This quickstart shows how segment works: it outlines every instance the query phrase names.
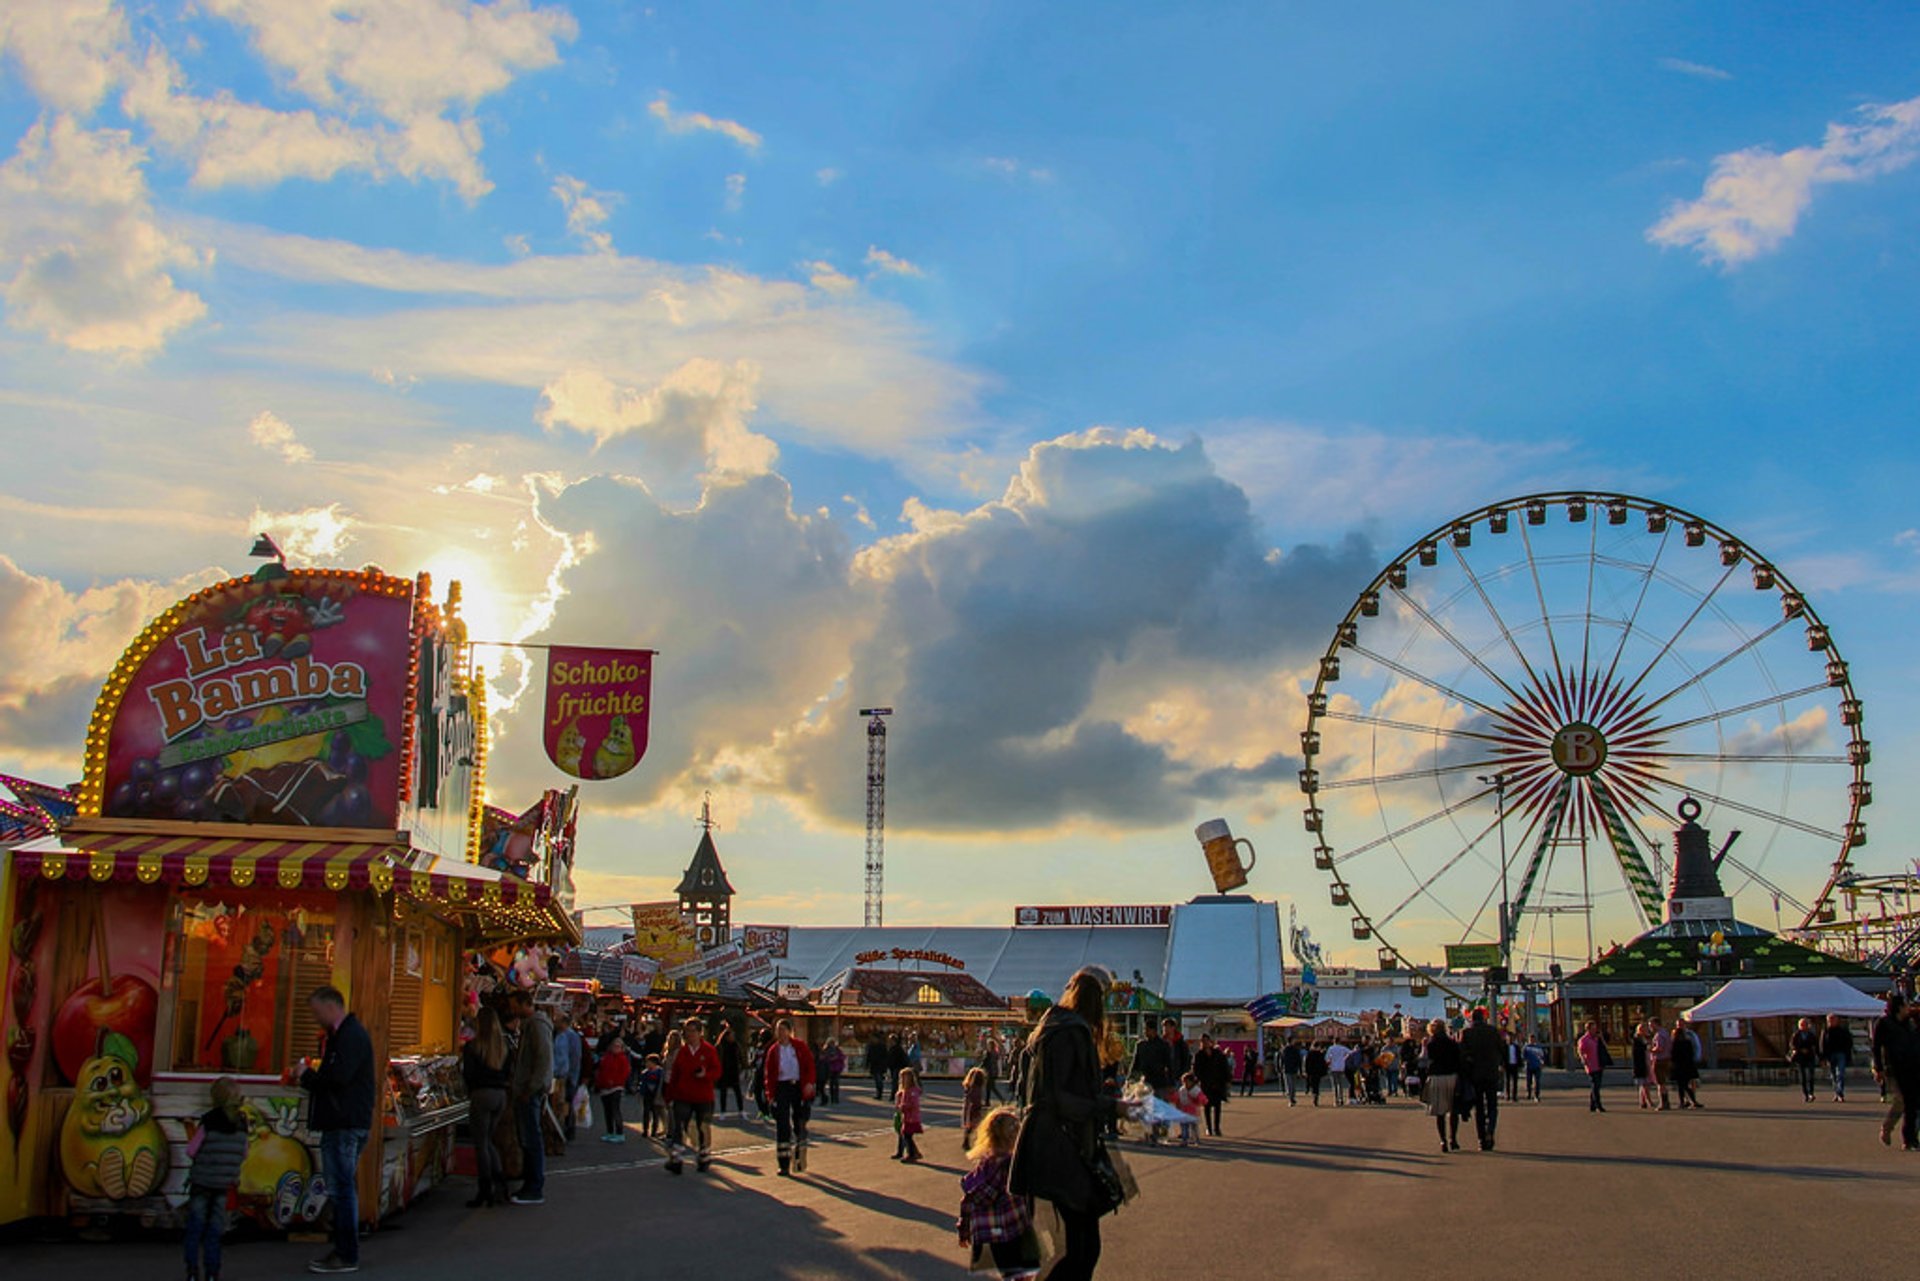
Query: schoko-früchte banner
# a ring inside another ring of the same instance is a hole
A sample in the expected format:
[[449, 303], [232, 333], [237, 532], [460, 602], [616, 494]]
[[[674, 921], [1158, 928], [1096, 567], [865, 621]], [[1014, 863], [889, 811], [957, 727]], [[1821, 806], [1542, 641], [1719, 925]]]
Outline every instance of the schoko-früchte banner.
[[624, 774], [634, 767], [647, 750], [653, 651], [553, 646], [549, 648], [543, 737], [549, 758], [562, 772], [579, 779], [610, 779]]

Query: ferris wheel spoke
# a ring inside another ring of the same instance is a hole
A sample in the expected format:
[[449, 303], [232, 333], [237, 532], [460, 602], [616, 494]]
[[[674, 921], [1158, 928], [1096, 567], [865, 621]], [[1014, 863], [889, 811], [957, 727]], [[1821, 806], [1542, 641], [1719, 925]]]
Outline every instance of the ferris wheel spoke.
[[1737, 567], [1737, 563], [1728, 567], [1701, 598], [1676, 631], [1664, 643], [1654, 657], [1633, 681], [1624, 689], [1624, 696], [1630, 696], [1635, 693], [1709, 605], [1717, 593], [1732, 577]]
[[1767, 763], [1851, 765], [1850, 759], [1842, 754], [1817, 755], [1786, 753], [1717, 753], [1663, 752], [1662, 757], [1671, 760], [1712, 762], [1721, 763]]
[[1662, 533], [1651, 560], [1645, 567], [1639, 591], [1632, 609], [1621, 630], [1619, 639], [1605, 676], [1601, 682], [1603, 688], [1611, 686], [1626, 645], [1632, 634], [1657, 573], [1659, 564], [1671, 538], [1671, 525]]
[[1332, 790], [1354, 787], [1384, 784], [1441, 777], [1452, 774], [1498, 766], [1501, 762], [1494, 757], [1425, 769], [1339, 779], [1319, 783], [1320, 790]]
[[1401, 730], [1420, 735], [1433, 734], [1447, 737], [1501, 743], [1509, 741], [1506, 737], [1500, 735], [1433, 725], [1422, 725], [1363, 714], [1329, 710], [1319, 718], [1325, 720], [1335, 720], [1384, 728]]
[[1494, 789], [1489, 787], [1467, 796], [1461, 800], [1343, 853], [1335, 858], [1336, 865], [1341, 865], [1358, 856], [1382, 845], [1396, 841], [1400, 838], [1471, 805], [1492, 793]]
[[1696, 672], [1682, 683], [1644, 704], [1642, 711], [1651, 712], [1686, 690], [1693, 687], [1738, 658], [1750, 652], [1757, 646], [1796, 620], [1783, 618], [1770, 626], [1750, 637], [1740, 645], [1719, 659]]
[[1519, 527], [1522, 537], [1522, 542], [1540, 610], [1542, 624], [1547, 638], [1556, 676], [1563, 668], [1539, 571], [1539, 563], [1535, 556], [1530, 536], [1527, 532], [1527, 524], [1523, 521]]
[[1424, 675], [1396, 661], [1356, 644], [1349, 647], [1356, 653], [1394, 672], [1459, 702], [1474, 707], [1496, 718], [1502, 716], [1499, 711], [1433, 678]]
[[[1376, 928], [1390, 924], [1399, 914], [1412, 904], [1428, 894], [1435, 884], [1470, 854], [1496, 830], [1499, 820], [1497, 816], [1470, 841], [1441, 865], [1432, 875], [1417, 883], [1414, 889], [1389, 912], [1374, 921]], [[1432, 901], [1450, 917], [1464, 926], [1466, 922], [1437, 898]]]
[[1663, 735], [1670, 735], [1688, 729], [1771, 707], [1800, 698], [1824, 692], [1832, 688], [1826, 681], [1778, 694], [1679, 722], [1659, 726], [1657, 731]]
[[1403, 589], [1393, 588], [1395, 595], [1417, 615], [1444, 638], [1458, 653], [1510, 697], [1518, 701], [1521, 696], [1514, 690], [1476, 654]]
[[1457, 545], [1450, 544], [1455, 558], [1464, 572], [1480, 600], [1534, 689], [1544, 695], [1544, 686], [1537, 673], [1519, 645], [1513, 632], [1495, 606], [1481, 579], [1474, 571]]
[[1839, 844], [1843, 841], [1842, 835], [1763, 808], [1712, 793], [1696, 786], [1687, 785], [1677, 781], [1663, 781], [1663, 785], [1672, 790], [1761, 819]]
[[[1536, 814], [1514, 842], [1509, 846], [1509, 850], [1526, 848], [1533, 840], [1535, 831], [1540, 830], [1543, 818], [1548, 824], [1557, 825], [1562, 821], [1562, 814], [1552, 812], [1556, 807]], [[1466, 941], [1478, 927], [1479, 922], [1494, 897], [1501, 890], [1501, 879], [1497, 877], [1492, 881], [1486, 896], [1470, 921], [1465, 922], [1461, 941]], [[1550, 826], [1542, 834], [1542, 840], [1549, 841], [1556, 827]]]
[[1756, 869], [1736, 858], [1729, 852], [1725, 861], [1744, 874], [1753, 882], [1758, 884], [1778, 899], [1785, 901], [1798, 911], [1810, 915], [1814, 909]]

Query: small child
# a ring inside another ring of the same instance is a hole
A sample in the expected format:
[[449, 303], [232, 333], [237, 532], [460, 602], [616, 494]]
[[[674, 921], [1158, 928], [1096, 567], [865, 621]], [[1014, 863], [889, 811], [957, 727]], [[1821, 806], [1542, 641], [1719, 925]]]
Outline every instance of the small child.
[[902, 1068], [899, 1077], [899, 1085], [895, 1100], [896, 1105], [895, 1124], [899, 1139], [894, 1159], [909, 1163], [919, 1162], [922, 1156], [913, 1137], [922, 1132], [921, 1107], [922, 1090], [917, 1073], [911, 1068]]
[[974, 1067], [968, 1071], [963, 1079], [963, 1103], [961, 1120], [963, 1128], [963, 1152], [970, 1151], [974, 1146], [976, 1130], [986, 1110], [988, 1087], [988, 1079], [983, 1067]]
[[602, 1142], [625, 1143], [626, 1135], [621, 1109], [622, 1100], [631, 1070], [631, 1062], [615, 1031], [608, 1031], [599, 1046], [599, 1057], [594, 1069], [594, 1089], [600, 1096], [605, 1127]]
[[972, 1271], [984, 1271], [982, 1253], [988, 1254], [1002, 1281], [1027, 1281], [1038, 1276], [1038, 1253], [1031, 1235], [1032, 1205], [1030, 1198], [1009, 1194], [1008, 1180], [1020, 1119], [1015, 1109], [1001, 1107], [985, 1115], [978, 1127], [978, 1138], [965, 1154], [977, 1164], [961, 1179], [962, 1199], [956, 1226], [961, 1244], [970, 1248], [973, 1255]]
[[1181, 1146], [1193, 1146], [1198, 1144], [1198, 1117], [1207, 1100], [1194, 1073], [1188, 1071], [1181, 1079], [1181, 1084], [1175, 1095], [1173, 1102], [1185, 1118], [1180, 1123], [1180, 1134], [1179, 1141]]
[[227, 1227], [227, 1205], [230, 1193], [235, 1188], [246, 1152], [249, 1134], [241, 1111], [241, 1093], [232, 1078], [222, 1076], [211, 1087], [212, 1108], [202, 1115], [188, 1148], [192, 1163], [188, 1181], [184, 1249], [188, 1281], [218, 1281], [221, 1267], [221, 1239]]
[[664, 1079], [661, 1055], [650, 1054], [645, 1057], [643, 1069], [639, 1075], [639, 1085], [643, 1114], [643, 1137], [652, 1137], [665, 1132], [666, 1128], [661, 1097]]

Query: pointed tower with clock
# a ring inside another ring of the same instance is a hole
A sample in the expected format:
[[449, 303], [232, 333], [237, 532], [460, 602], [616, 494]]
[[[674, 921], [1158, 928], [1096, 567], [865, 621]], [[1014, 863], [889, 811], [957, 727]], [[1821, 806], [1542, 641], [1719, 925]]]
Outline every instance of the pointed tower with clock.
[[703, 801], [700, 822], [703, 832], [695, 853], [676, 891], [682, 916], [693, 924], [699, 946], [704, 950], [722, 946], [730, 940], [730, 903], [735, 891], [729, 882], [712, 837], [714, 825], [709, 801]]

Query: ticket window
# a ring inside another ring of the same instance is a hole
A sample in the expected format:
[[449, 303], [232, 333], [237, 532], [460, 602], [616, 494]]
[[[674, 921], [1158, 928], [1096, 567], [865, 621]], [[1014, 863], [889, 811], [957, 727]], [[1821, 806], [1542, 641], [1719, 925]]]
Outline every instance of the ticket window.
[[317, 1053], [322, 1030], [311, 1014], [307, 995], [333, 980], [335, 921], [329, 900], [316, 894], [311, 902], [283, 899], [264, 904], [237, 894], [184, 892], [175, 901], [170, 978], [175, 1002], [169, 1065], [173, 1070], [277, 1074], [296, 1058]]

